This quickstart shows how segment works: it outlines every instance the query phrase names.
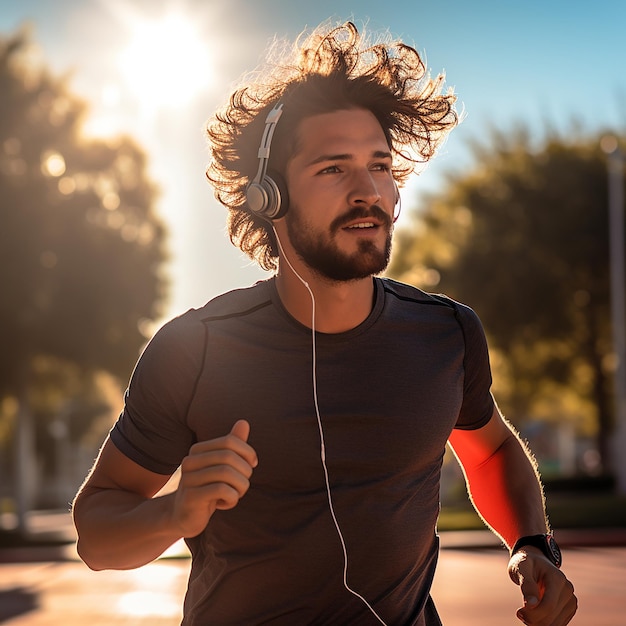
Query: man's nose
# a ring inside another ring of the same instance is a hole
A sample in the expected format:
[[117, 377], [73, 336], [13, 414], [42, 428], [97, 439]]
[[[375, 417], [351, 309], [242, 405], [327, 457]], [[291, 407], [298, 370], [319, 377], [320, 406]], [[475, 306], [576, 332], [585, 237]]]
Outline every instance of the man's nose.
[[352, 185], [349, 196], [349, 201], [351, 205], [364, 205], [369, 206], [379, 203], [381, 196], [375, 181], [369, 171], [359, 171], [353, 176]]

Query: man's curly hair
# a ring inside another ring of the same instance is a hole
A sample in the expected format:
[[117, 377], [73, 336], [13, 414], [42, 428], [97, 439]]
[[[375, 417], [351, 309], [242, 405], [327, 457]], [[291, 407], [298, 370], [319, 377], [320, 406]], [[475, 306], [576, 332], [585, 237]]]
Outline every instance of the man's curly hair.
[[345, 109], [362, 108], [371, 111], [380, 123], [393, 155], [393, 176], [400, 186], [418, 164], [429, 160], [458, 120], [454, 106], [456, 98], [450, 89], [442, 94], [444, 78], [441, 74], [431, 80], [419, 54], [414, 48], [397, 41], [370, 44], [351, 22], [338, 27], [319, 28], [279, 55], [278, 61], [271, 61], [231, 95], [229, 103], [208, 122], [207, 131], [212, 159], [206, 173], [215, 190], [215, 198], [229, 210], [228, 229], [231, 242], [266, 269], [276, 269], [278, 252], [274, 232], [269, 223], [249, 210], [246, 203], [246, 189], [258, 170], [258, 150], [268, 112], [279, 102], [283, 103], [283, 112], [273, 138], [269, 169], [284, 176], [287, 162], [298, 149], [297, 127], [302, 120], [311, 116]]

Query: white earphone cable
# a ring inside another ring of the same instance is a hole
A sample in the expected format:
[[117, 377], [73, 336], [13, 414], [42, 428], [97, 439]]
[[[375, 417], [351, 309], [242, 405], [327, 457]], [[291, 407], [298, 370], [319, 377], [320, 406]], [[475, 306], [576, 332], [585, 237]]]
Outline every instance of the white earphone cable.
[[316, 304], [314, 294], [308, 283], [303, 279], [292, 265], [283, 248], [277, 232], [272, 224], [279, 249], [290, 269], [307, 290], [310, 296], [312, 305], [311, 316], [312, 360], [312, 380], [315, 412], [317, 420], [320, 439], [320, 456], [324, 474], [329, 508], [342, 548], [344, 561], [343, 576], [343, 584], [346, 590], [361, 600], [383, 626], [388, 626], [366, 599], [360, 594], [349, 586], [347, 578], [348, 574], [348, 555], [345, 540], [335, 513], [332, 496], [329, 475], [326, 460], [325, 438], [318, 400], [316, 370], [317, 372], [316, 335], [315, 323], [316, 319]]

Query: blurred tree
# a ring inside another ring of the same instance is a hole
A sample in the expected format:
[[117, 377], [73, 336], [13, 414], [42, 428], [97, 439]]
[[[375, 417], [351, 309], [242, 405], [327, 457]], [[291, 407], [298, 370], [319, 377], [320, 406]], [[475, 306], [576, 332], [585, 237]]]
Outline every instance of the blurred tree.
[[[415, 228], [399, 233], [389, 274], [430, 290], [435, 288], [471, 305], [480, 315], [506, 381], [502, 384], [508, 412], [518, 424], [528, 415], [564, 409], [568, 400], [571, 410], [594, 410], [599, 450], [604, 460], [608, 460], [608, 441], [612, 426], [611, 371], [615, 364], [610, 333], [606, 155], [600, 150], [600, 137], [565, 140], [551, 133], [539, 148], [532, 147], [528, 132], [521, 127], [509, 135], [493, 131], [490, 143], [473, 145], [476, 165], [469, 173], [450, 174], [445, 191], [426, 197], [424, 210], [416, 216]], [[543, 392], [563, 397], [548, 408], [541, 405]]]
[[43, 356], [54, 359], [55, 367], [73, 367], [84, 373], [104, 370], [125, 380], [145, 340], [146, 325], [160, 316], [166, 295], [166, 282], [163, 275], [165, 227], [153, 208], [158, 191], [146, 174], [146, 155], [129, 137], [87, 139], [81, 135], [82, 121], [88, 109], [67, 87], [67, 79], [52, 76], [33, 55], [29, 34], [22, 32], [0, 41], [0, 329], [0, 398], [11, 396], [23, 400], [27, 390], [37, 378], [34, 369], [35, 360]]

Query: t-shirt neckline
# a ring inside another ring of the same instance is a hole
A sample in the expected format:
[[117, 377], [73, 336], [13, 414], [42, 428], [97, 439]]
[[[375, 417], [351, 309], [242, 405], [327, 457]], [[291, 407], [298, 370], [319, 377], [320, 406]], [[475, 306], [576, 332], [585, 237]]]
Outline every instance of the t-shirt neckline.
[[[368, 330], [379, 318], [384, 308], [385, 292], [382, 283], [382, 279], [373, 276], [374, 288], [373, 305], [369, 314], [363, 322], [351, 329], [338, 333], [325, 333], [316, 330], [316, 336], [318, 340], [327, 341], [340, 341], [353, 338], [362, 334]], [[301, 332], [311, 333], [311, 328], [301, 323], [291, 315], [283, 304], [278, 293], [276, 285], [276, 278], [275, 276], [267, 280], [267, 285], [272, 303], [280, 314], [289, 324], [297, 329]]]

